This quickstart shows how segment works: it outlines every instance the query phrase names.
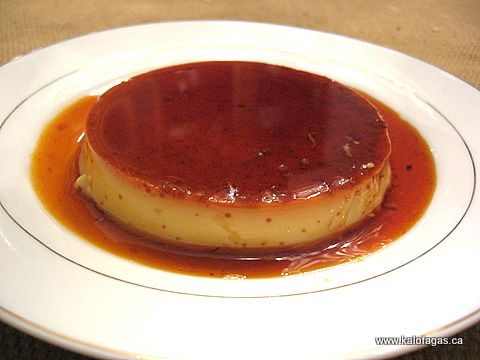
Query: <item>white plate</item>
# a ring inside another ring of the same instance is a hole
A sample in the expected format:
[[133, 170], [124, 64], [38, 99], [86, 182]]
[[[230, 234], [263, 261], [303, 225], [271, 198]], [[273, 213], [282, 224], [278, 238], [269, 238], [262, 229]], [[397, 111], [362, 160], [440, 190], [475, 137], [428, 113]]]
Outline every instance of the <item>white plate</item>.
[[[393, 51], [340, 36], [282, 26], [237, 22], [206, 21], [151, 24], [97, 33], [61, 43], [36, 52], [0, 67], [0, 165], [0, 317], [13, 326], [52, 343], [94, 356], [175, 359], [250, 359], [377, 358], [414, 350], [413, 346], [377, 346], [374, 337], [424, 335], [448, 336], [480, 320], [480, 287], [476, 286], [480, 267], [480, 244], [475, 237], [480, 231], [480, 202], [475, 189], [478, 184], [475, 169], [480, 153], [480, 93], [465, 83], [434, 67]], [[411, 231], [387, 247], [368, 256], [364, 260], [301, 275], [270, 279], [211, 279], [168, 273], [125, 260], [95, 247], [67, 230], [46, 212], [34, 193], [29, 178], [30, 156], [41, 130], [56, 113], [74, 100], [87, 94], [98, 94], [119, 81], [147, 70], [173, 64], [219, 59], [228, 60], [251, 60], [284, 65], [326, 75], [370, 94], [392, 107], [417, 128], [427, 140], [436, 162], [438, 182], [434, 197], [425, 215]]]

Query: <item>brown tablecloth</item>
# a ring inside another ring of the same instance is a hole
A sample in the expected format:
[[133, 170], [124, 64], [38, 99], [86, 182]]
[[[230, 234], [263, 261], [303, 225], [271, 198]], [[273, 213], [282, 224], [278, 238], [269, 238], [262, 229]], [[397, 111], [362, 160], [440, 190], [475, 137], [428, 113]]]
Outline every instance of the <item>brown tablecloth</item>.
[[[333, 1], [313, 0], [173, 0], [167, 1], [145, 0], [72, 0], [65, 2], [50, 0], [37, 1], [19, 0], [0, 0], [0, 63], [4, 63], [17, 56], [59, 41], [100, 30], [134, 24], [172, 20], [201, 19], [223, 19], [257, 21], [297, 26], [341, 34], [379, 44], [394, 49], [435, 65], [480, 89], [480, 4], [478, 0], [436, 1], [350, 0]], [[87, 359], [82, 356], [68, 352], [25, 335], [0, 322], [0, 359]], [[440, 346], [428, 348], [403, 357], [400, 359], [477, 359], [480, 353], [480, 325], [459, 334], [464, 340], [462, 346]]]

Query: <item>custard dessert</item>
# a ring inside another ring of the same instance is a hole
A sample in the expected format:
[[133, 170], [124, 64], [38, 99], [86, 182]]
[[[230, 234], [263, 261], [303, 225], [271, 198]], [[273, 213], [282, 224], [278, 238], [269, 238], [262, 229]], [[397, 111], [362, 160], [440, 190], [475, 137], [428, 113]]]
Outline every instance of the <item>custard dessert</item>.
[[84, 196], [92, 200], [100, 210], [123, 226], [159, 241], [170, 242], [177, 245], [231, 248], [284, 248], [319, 240], [346, 230], [370, 216], [380, 206], [391, 181], [389, 159], [391, 147], [386, 124], [374, 106], [358, 93], [325, 77], [276, 65], [234, 61], [215, 61], [174, 66], [139, 75], [112, 88], [99, 97], [89, 114], [79, 160], [80, 175], [76, 182]]

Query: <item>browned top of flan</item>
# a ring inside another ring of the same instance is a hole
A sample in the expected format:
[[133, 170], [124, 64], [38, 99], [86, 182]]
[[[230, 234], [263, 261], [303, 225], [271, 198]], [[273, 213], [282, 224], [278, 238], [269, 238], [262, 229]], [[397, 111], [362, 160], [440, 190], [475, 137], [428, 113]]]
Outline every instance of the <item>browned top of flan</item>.
[[296, 199], [308, 199], [343, 188], [353, 186], [382, 168], [390, 153], [390, 144], [385, 123], [374, 106], [354, 91], [325, 77], [280, 66], [248, 62], [226, 62], [217, 61], [181, 65], [157, 70], [137, 76], [112, 88], [100, 97], [89, 114], [86, 131], [87, 139], [92, 149], [115, 169], [151, 190], [177, 197], [242, 204], [284, 202]]

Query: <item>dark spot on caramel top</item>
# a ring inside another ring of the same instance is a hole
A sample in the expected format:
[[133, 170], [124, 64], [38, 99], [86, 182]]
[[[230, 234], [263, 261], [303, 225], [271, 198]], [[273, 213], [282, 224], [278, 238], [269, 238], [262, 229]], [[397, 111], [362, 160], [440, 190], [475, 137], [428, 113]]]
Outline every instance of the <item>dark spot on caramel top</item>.
[[137, 76], [112, 88], [99, 98], [88, 116], [86, 135], [92, 149], [111, 165], [132, 178], [164, 194], [201, 200], [246, 204], [290, 201], [299, 198], [307, 199], [340, 188], [354, 185], [383, 165], [390, 153], [390, 144], [385, 123], [374, 106], [359, 94], [340, 84], [325, 77], [280, 66], [246, 62], [203, 62], [164, 68]]

